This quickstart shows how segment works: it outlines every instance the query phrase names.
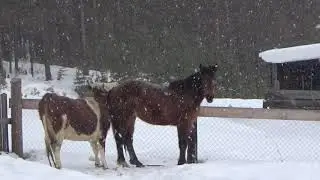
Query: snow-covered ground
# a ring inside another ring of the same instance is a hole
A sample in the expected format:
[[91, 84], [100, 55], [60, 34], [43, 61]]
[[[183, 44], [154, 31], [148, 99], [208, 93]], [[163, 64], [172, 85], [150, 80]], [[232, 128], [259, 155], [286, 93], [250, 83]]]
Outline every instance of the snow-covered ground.
[[320, 169], [319, 164], [313, 163], [295, 163], [291, 162], [285, 163], [259, 162], [222, 162], [216, 161], [203, 164], [191, 165], [176, 166], [161, 168], [151, 168], [137, 169], [135, 168], [131, 170], [123, 169], [99, 171], [92, 169], [90, 175], [77, 170], [73, 170], [67, 169], [57, 170], [48, 166], [43, 164], [26, 161], [5, 155], [1, 155], [0, 158], [0, 175], [2, 179], [19, 180], [23, 179], [30, 180], [57, 180], [55, 179], [65, 180], [74, 178], [78, 180], [100, 180], [104, 179], [121, 180], [131, 180], [135, 179], [148, 180], [152, 179], [157, 180], [163, 179], [166, 180], [174, 179], [193, 180], [197, 179], [206, 180], [289, 180], [318, 180], [320, 176]]
[[[307, 180], [320, 178], [320, 123], [312, 122], [284, 121], [213, 118], [198, 117], [198, 154], [201, 164], [177, 166], [178, 150], [176, 128], [168, 126], [153, 126], [138, 120], [136, 125], [134, 137], [134, 145], [139, 159], [146, 164], [159, 164], [163, 167], [129, 168], [116, 168], [116, 149], [111, 130], [108, 135], [106, 157], [110, 169], [104, 170], [94, 168], [94, 162], [89, 160], [92, 155], [91, 149], [88, 143], [67, 141], [62, 145], [62, 163], [63, 169], [59, 170], [49, 167], [44, 150], [42, 127], [37, 112], [33, 110], [23, 110], [23, 119], [24, 150], [27, 159], [23, 160], [10, 154], [0, 156], [0, 176], [4, 179], [48, 179], [54, 178], [61, 179], [67, 178], [92, 179], [170, 179], [178, 178], [191, 179], [236, 180]], [[44, 76], [42, 65], [36, 64], [35, 68], [37, 72], [33, 79], [28, 75], [19, 75], [22, 80], [22, 91], [24, 98], [34, 98], [39, 99], [45, 92], [53, 90], [58, 93], [71, 97], [78, 97], [73, 90], [73, 81], [76, 70], [72, 68], [63, 68], [65, 72], [62, 80], [56, 80], [57, 72], [63, 67], [51, 66], [52, 74], [55, 79], [50, 82], [43, 82]], [[202, 106], [243, 107], [249, 107], [262, 108], [262, 99], [215, 99], [213, 103], [209, 104], [204, 101]], [[28, 69], [28, 64], [22, 64], [21, 68]], [[1, 91], [10, 94], [9, 89]], [[98, 74], [98, 72], [91, 71], [92, 74]], [[9, 67], [6, 62], [3, 67]]]

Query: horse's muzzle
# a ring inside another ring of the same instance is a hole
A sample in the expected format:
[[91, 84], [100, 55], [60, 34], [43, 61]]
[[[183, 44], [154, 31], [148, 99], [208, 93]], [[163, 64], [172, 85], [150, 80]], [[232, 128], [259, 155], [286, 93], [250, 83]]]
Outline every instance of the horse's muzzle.
[[214, 96], [207, 96], [206, 99], [208, 103], [212, 103], [213, 101]]

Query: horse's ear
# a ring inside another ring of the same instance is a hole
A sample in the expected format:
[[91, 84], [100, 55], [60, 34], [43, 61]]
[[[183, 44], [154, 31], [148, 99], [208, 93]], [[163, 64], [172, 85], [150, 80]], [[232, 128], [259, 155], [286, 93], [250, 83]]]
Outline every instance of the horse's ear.
[[200, 62], [199, 68], [201, 72], [203, 70], [203, 66]]
[[215, 72], [216, 72], [218, 68], [218, 64], [214, 64], [216, 65], [211, 66], [211, 70]]

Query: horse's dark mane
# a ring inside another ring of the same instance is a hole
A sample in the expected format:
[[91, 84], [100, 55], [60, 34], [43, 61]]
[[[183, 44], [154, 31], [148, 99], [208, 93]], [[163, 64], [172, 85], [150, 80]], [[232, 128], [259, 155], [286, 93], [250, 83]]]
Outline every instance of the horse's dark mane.
[[203, 85], [202, 87], [200, 72], [196, 72], [196, 73], [190, 75], [184, 79], [182, 79], [170, 82], [169, 85], [169, 89], [170, 89], [179, 94], [186, 94], [194, 96], [202, 96], [202, 91]]

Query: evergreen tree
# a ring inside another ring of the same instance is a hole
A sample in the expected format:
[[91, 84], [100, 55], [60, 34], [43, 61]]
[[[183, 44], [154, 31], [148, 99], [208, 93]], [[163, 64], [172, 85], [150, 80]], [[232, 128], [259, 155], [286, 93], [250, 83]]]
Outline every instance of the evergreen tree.
[[86, 86], [87, 78], [88, 80], [87, 76], [84, 75], [82, 70], [77, 69], [76, 72], [75, 76], [74, 83], [73, 82], [75, 89], [74, 87], [75, 92], [80, 96], [78, 97], [84, 97], [85, 94], [87, 89]]

